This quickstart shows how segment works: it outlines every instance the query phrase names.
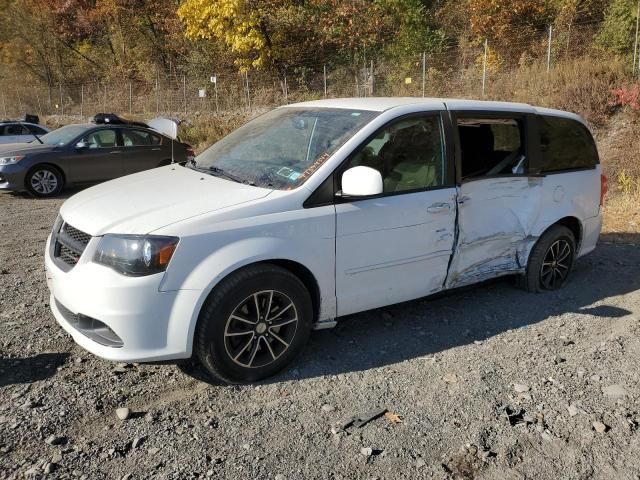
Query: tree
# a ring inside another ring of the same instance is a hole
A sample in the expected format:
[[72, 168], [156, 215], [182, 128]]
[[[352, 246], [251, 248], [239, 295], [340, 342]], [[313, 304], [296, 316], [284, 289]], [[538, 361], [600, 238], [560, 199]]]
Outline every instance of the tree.
[[612, 0], [605, 12], [605, 18], [597, 38], [597, 45], [611, 52], [622, 54], [633, 52], [635, 37], [635, 29], [637, 13], [637, 0]]

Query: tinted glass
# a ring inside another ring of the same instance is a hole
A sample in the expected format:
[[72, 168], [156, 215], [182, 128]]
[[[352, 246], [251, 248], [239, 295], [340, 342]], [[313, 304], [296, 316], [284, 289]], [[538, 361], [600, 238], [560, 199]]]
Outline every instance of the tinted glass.
[[47, 131], [40, 127], [32, 125], [26, 126], [26, 127], [29, 131], [30, 129], [30, 132], [34, 133], [39, 136], [41, 135], [45, 135], [47, 132]]
[[221, 176], [232, 176], [238, 181], [249, 184], [279, 189], [288, 189], [300, 185], [316, 171], [329, 157], [353, 135], [378, 114], [377, 112], [322, 108], [300, 108], [286, 107], [276, 109], [253, 120], [216, 143], [196, 158], [195, 168]]
[[87, 143], [90, 149], [103, 148], [109, 148], [117, 146], [117, 136], [115, 130], [107, 129], [99, 130], [90, 134], [83, 138], [83, 141]]
[[597, 150], [593, 139], [587, 128], [579, 122], [571, 119], [547, 116], [540, 116], [539, 121], [541, 160], [541, 171], [545, 172], [567, 170], [579, 168], [590, 168], [599, 163]]
[[446, 172], [441, 123], [438, 115], [400, 120], [384, 128], [351, 159], [348, 167], [367, 166], [380, 171], [383, 179], [384, 193], [388, 193], [415, 190], [444, 185]]
[[138, 130], [121, 130], [122, 135], [123, 139], [123, 144], [125, 147], [130, 146], [149, 146], [153, 144], [153, 137], [150, 133]]
[[463, 180], [500, 175], [522, 175], [527, 173], [527, 167], [526, 154], [524, 146], [524, 123], [518, 119], [500, 118], [460, 118], [457, 123], [461, 148], [462, 176]]
[[20, 124], [9, 124], [4, 127], [4, 135], [8, 136], [12, 136], [27, 135], [28, 131]]

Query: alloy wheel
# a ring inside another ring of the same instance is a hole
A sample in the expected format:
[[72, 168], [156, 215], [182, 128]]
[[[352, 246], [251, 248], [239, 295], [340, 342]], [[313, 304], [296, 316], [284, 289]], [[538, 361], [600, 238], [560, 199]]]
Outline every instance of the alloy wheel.
[[572, 258], [572, 249], [571, 245], [567, 240], [559, 239], [552, 244], [545, 255], [540, 273], [540, 279], [542, 286], [546, 289], [551, 290], [560, 286], [564, 281], [568, 275], [571, 266]]
[[245, 368], [255, 368], [264, 367], [274, 362], [288, 350], [294, 339], [298, 325], [298, 314], [295, 304], [286, 294], [275, 290], [265, 290], [254, 293], [246, 298], [236, 306], [227, 320], [224, 335], [224, 341], [226, 352], [233, 362]]
[[49, 170], [38, 170], [33, 173], [30, 179], [30, 184], [34, 191], [38, 193], [43, 195], [47, 195], [53, 193], [58, 187], [58, 180], [55, 174]]

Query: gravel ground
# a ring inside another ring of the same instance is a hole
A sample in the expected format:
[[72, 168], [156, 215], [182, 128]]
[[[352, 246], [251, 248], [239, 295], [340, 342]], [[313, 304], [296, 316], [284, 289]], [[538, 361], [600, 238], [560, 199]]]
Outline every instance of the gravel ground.
[[[4, 193], [0, 195], [0, 478], [229, 478], [233, 479], [368, 478], [476, 478], [507, 479], [640, 478], [640, 248], [640, 237], [632, 234], [612, 244], [605, 234], [596, 252], [578, 262], [571, 281], [560, 292], [537, 295], [518, 291], [508, 279], [427, 299], [345, 318], [335, 330], [314, 333], [302, 358], [288, 371], [262, 384], [234, 387], [206, 383], [199, 368], [193, 366], [116, 364], [95, 358], [75, 345], [50, 315], [43, 266], [44, 243], [62, 199], [40, 200]], [[336, 429], [335, 422], [377, 408], [387, 408], [389, 413], [359, 428]]]

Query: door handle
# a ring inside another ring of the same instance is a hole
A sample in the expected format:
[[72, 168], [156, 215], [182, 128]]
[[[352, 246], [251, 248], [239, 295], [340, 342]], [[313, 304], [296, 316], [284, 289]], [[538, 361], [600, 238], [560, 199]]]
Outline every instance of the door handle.
[[461, 197], [458, 200], [458, 204], [463, 205], [468, 203], [471, 201], [471, 197], [466, 195]]
[[153, 148], [152, 151], [160, 151], [163, 149], [159, 148]]
[[427, 208], [428, 213], [436, 213], [450, 210], [451, 206], [449, 203], [434, 203]]
[[114, 151], [110, 152], [110, 154], [118, 154], [122, 152], [120, 151]]

